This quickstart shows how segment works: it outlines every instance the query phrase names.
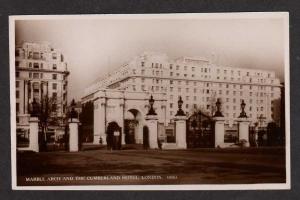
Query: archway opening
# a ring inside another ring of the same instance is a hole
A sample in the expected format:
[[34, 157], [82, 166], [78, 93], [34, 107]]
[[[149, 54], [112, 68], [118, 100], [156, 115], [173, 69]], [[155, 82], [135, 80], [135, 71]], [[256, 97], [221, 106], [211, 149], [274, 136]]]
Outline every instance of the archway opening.
[[121, 128], [117, 123], [113, 121], [113, 122], [108, 123], [107, 132], [107, 148], [110, 149], [119, 150], [121, 147]]
[[124, 126], [125, 140], [125, 144], [137, 144], [142, 142], [141, 133], [142, 131], [140, 125], [141, 127], [142, 121], [142, 116], [140, 112], [136, 109], [129, 109], [125, 114]]

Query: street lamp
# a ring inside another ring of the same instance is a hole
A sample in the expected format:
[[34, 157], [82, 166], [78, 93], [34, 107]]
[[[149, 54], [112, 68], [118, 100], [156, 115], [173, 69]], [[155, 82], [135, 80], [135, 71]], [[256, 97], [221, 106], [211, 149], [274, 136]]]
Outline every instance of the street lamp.
[[152, 95], [151, 95], [149, 100], [150, 108], [147, 114], [148, 115], [157, 115], [154, 109], [153, 108], [153, 107], [155, 100], [154, 100]]
[[246, 104], [245, 104], [244, 100], [242, 100], [241, 107], [242, 112], [240, 113], [239, 118], [247, 118], [247, 113], [246, 115], [245, 108]]
[[179, 96], [178, 105], [178, 110], [175, 116], [185, 116], [185, 114], [182, 109], [183, 101], [181, 96]]
[[221, 109], [221, 105], [220, 98], [218, 98], [216, 103], [217, 111], [215, 113], [214, 117], [224, 117], [220, 110]]

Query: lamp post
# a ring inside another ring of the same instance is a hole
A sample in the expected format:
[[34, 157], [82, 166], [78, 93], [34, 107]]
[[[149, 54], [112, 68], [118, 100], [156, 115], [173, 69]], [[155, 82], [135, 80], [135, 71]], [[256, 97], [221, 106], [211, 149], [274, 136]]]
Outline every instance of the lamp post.
[[157, 115], [157, 114], [154, 109], [153, 107], [155, 100], [154, 100], [152, 95], [151, 94], [149, 101], [150, 108], [147, 114], [148, 115]]
[[185, 114], [182, 109], [183, 101], [181, 96], [179, 96], [178, 105], [178, 110], [175, 116], [185, 116]]
[[247, 113], [246, 115], [245, 108], [246, 104], [245, 104], [244, 100], [242, 100], [241, 107], [242, 112], [240, 113], [239, 118], [247, 118]]
[[220, 110], [221, 108], [221, 103], [219, 98], [218, 98], [216, 103], [217, 111], [215, 113], [214, 117], [224, 117]]

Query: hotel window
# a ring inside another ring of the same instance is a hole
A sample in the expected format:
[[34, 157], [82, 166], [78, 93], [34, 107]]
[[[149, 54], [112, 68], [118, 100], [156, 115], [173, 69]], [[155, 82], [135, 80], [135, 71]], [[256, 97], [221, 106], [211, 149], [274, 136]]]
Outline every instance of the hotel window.
[[57, 89], [57, 83], [53, 83], [52, 85], [52, 89], [55, 90]]
[[227, 89], [226, 94], [227, 95], [229, 95], [229, 91]]
[[206, 108], [209, 109], [210, 107], [210, 105], [207, 105]]
[[141, 79], [143, 84], [145, 82], [145, 78], [144, 78]]
[[249, 96], [252, 96], [252, 92], [251, 93], [250, 91]]
[[40, 78], [43, 79], [43, 73], [40, 73]]
[[187, 77], [187, 74], [184, 74], [184, 77]]
[[210, 98], [208, 97], [206, 97], [206, 101], [208, 102]]
[[189, 85], [189, 81], [186, 81], [186, 85]]
[[263, 107], [261, 107], [261, 111], [263, 111]]
[[194, 87], [194, 93], [198, 92], [197, 91], [196, 87], [195, 89]]
[[16, 90], [16, 98], [19, 98], [20, 94], [19, 90]]
[[243, 94], [242, 90], [241, 92], [240, 90], [240, 96], [244, 95]]
[[170, 72], [170, 76], [173, 76], [173, 72]]
[[219, 74], [220, 73], [220, 69], [217, 69], [217, 73]]
[[155, 66], [155, 68], [158, 68], [158, 63], [156, 63]]
[[57, 70], [57, 65], [55, 64], [53, 64], [53, 70]]
[[234, 90], [236, 87], [235, 83], [233, 86]]
[[226, 88], [229, 88], [229, 84], [226, 84]]
[[145, 85], [142, 85], [141, 88], [143, 90], [145, 90]]
[[141, 65], [143, 68], [145, 63], [143, 61], [142, 63], [141, 61]]
[[189, 104], [186, 104], [186, 109], [190, 108], [189, 107]]
[[247, 72], [246, 75], [249, 76], [249, 72]]
[[195, 95], [194, 98], [195, 102], [197, 99], [197, 97]]
[[179, 66], [177, 64], [176, 69], [177, 70], [179, 70]]
[[170, 95], [170, 99], [173, 100], [173, 95]]
[[33, 73], [29, 72], [29, 78], [32, 78], [32, 74]]
[[236, 99], [234, 97], [233, 99], [233, 103], [236, 103]]
[[173, 108], [173, 103], [170, 103], [170, 108]]
[[173, 84], [173, 80], [170, 80], [170, 84]]
[[207, 73], [207, 68], [204, 68], [204, 72]]
[[236, 110], [236, 106], [233, 106], [233, 110]]
[[236, 91], [233, 91], [233, 95], [235, 96], [236, 95]]
[[156, 76], [159, 76], [159, 71], [156, 71]]
[[195, 104], [193, 104], [194, 109], [198, 108], [197, 107], [197, 105]]
[[52, 98], [55, 99], [57, 99], [57, 93], [55, 92], [52, 93]]
[[19, 67], [19, 63], [21, 63], [19, 61], [15, 61], [15, 66], [18, 67]]
[[195, 71], [195, 67], [192, 67], [192, 71]]
[[240, 89], [243, 89], [243, 87], [244, 86], [240, 85]]
[[39, 73], [33, 73], [33, 77], [34, 79], [38, 79], [39, 77]]
[[52, 53], [52, 57], [53, 59], [57, 59], [57, 54], [56, 53]]
[[186, 88], [186, 92], [188, 93], [189, 92], [189, 88]]
[[32, 68], [32, 64], [33, 63], [29, 62], [29, 68]]
[[153, 68], [154, 64], [155, 63], [151, 63], [151, 67]]
[[198, 85], [197, 84], [197, 82], [194, 82], [194, 86]]
[[57, 80], [57, 74], [52, 74], [52, 78], [53, 80]]
[[136, 70], [134, 69], [132, 70], [133, 74], [136, 74]]
[[224, 74], [227, 74], [227, 70], [224, 70]]
[[179, 76], [179, 73], [176, 73], [176, 76]]
[[173, 112], [171, 110], [170, 113], [171, 117], [173, 114]]
[[271, 93], [271, 97], [274, 97], [274, 93]]
[[209, 90], [207, 88], [206, 93], [209, 94]]
[[171, 65], [173, 64], [170, 64], [170, 68], [171, 70], [173, 66]]
[[189, 100], [189, 96], [186, 96], [186, 100]]
[[253, 101], [253, 100], [251, 98], [249, 101], [251, 105]]
[[187, 66], [184, 66], [184, 70], [187, 70]]
[[222, 87], [222, 85], [223, 84], [219, 83], [219, 87]]
[[230, 106], [229, 108], [229, 105], [226, 105], [226, 109], [229, 110]]
[[16, 88], [20, 87], [19, 86], [19, 81], [16, 81]]
[[178, 81], [178, 85], [181, 85], [181, 81]]
[[252, 111], [252, 106], [250, 106], [249, 109], [249, 111]]
[[226, 102], [229, 102], [229, 98], [226, 98]]
[[16, 112], [19, 113], [20, 109], [20, 104], [18, 103], [16, 103]]
[[145, 70], [143, 68], [141, 71], [142, 76], [143, 75], [145, 74]]
[[219, 94], [221, 95], [222, 94], [222, 90], [219, 90]]
[[135, 92], [136, 88], [135, 85], [133, 85], [133, 89]]

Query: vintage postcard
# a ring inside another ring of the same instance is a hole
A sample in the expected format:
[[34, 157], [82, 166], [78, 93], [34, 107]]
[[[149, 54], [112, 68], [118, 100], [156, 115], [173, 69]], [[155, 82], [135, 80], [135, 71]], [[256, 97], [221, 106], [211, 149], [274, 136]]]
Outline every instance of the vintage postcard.
[[219, 190], [290, 189], [290, 164], [289, 55], [289, 14], [282, 12], [252, 13], [169, 14], [87, 15], [63, 15], [9, 16], [10, 30], [11, 147], [12, 153], [12, 188], [19, 190]]

